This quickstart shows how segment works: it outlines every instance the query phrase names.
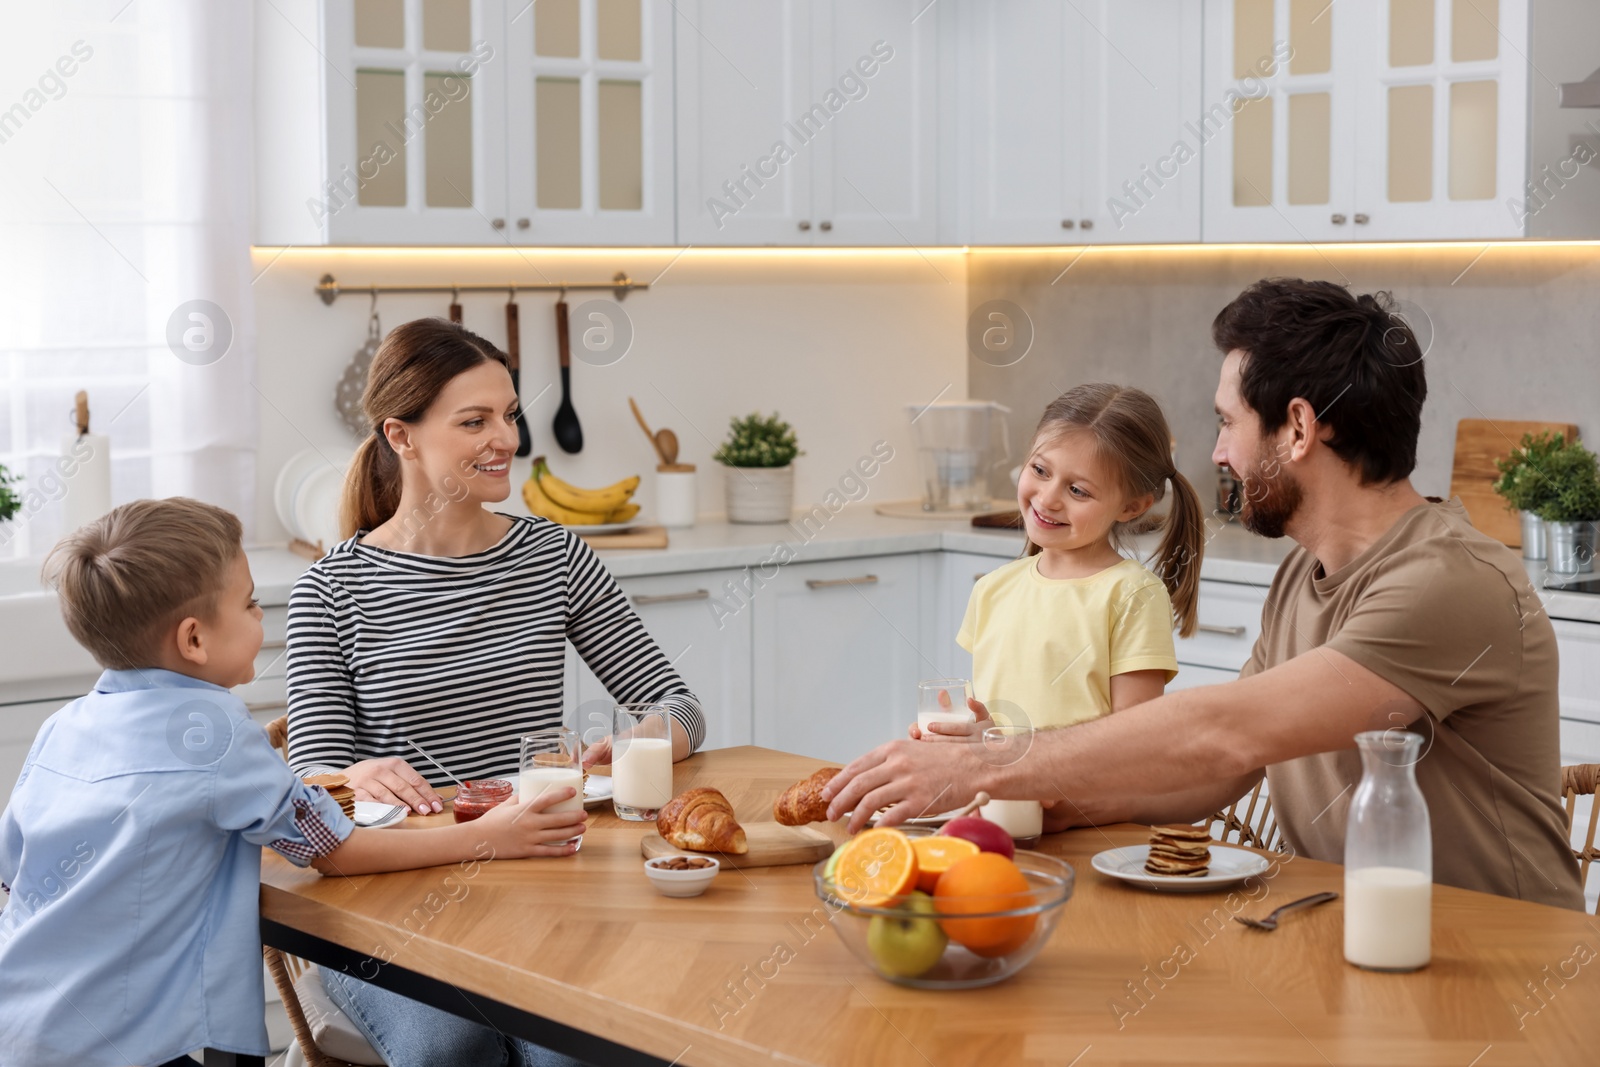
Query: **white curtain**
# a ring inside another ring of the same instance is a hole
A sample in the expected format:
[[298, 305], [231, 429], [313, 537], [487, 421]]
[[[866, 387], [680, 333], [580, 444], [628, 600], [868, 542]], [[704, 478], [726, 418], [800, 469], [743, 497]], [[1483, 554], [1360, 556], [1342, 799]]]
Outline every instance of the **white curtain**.
[[251, 528], [257, 424], [254, 327], [249, 249], [253, 231], [252, 4], [244, 0], [125, 0], [35, 3], [3, 0], [5, 33], [0, 41], [0, 238], [0, 463], [22, 476], [23, 512], [0, 532], [0, 556], [39, 556], [61, 535], [61, 496], [72, 490], [58, 463], [74, 392], [89, 392], [92, 431], [110, 435], [113, 504], [148, 496], [190, 495], [231, 509]]

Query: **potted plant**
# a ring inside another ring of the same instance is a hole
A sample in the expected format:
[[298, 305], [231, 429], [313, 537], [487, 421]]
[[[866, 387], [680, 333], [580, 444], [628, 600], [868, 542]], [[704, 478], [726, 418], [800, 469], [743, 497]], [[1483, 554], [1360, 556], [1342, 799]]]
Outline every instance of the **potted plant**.
[[791, 517], [793, 496], [793, 459], [800, 454], [793, 428], [775, 413], [767, 419], [754, 412], [746, 418], [731, 418], [729, 436], [713, 455], [713, 459], [724, 466], [727, 519], [735, 523], [785, 522]]
[[11, 487], [21, 481], [21, 477], [9, 471], [4, 465], [0, 465], [0, 523], [8, 521], [21, 511], [24, 499]]
[[1574, 441], [1551, 452], [1546, 461], [1545, 470], [1553, 492], [1536, 508], [1547, 527], [1550, 572], [1560, 574], [1586, 573], [1593, 570], [1597, 524], [1600, 520], [1600, 469], [1595, 454]]
[[1509, 509], [1517, 511], [1521, 524], [1522, 556], [1527, 559], [1538, 560], [1547, 558], [1545, 521], [1538, 515], [1538, 508], [1554, 495], [1554, 486], [1546, 471], [1550, 456], [1564, 447], [1563, 435], [1546, 433], [1538, 435], [1524, 434], [1520, 445], [1507, 456], [1494, 462], [1501, 476], [1493, 485], [1493, 490], [1506, 501]]

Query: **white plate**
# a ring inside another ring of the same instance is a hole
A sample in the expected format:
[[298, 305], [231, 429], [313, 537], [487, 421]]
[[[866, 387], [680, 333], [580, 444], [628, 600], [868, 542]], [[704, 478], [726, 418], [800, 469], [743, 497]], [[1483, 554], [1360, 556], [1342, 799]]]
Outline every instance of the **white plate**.
[[391, 827], [403, 822], [408, 813], [408, 809], [401, 805], [393, 805], [377, 802], [355, 801], [354, 820], [359, 827], [374, 829]]
[[323, 460], [321, 464], [304, 478], [294, 496], [294, 513], [300, 538], [328, 549], [340, 540], [338, 514], [344, 479], [343, 469], [330, 466]]
[[308, 448], [294, 454], [281, 468], [275, 481], [273, 499], [276, 513], [287, 531], [294, 537], [303, 537], [296, 524], [294, 512], [294, 497], [305, 477], [324, 463], [321, 456], [313, 449]]
[[642, 520], [636, 518], [627, 522], [607, 523], [588, 525], [569, 525], [563, 524], [565, 528], [578, 535], [595, 535], [617, 533], [623, 532], [645, 524]]
[[1210, 866], [1207, 874], [1199, 877], [1166, 876], [1152, 875], [1143, 870], [1149, 851], [1149, 845], [1129, 846], [1102, 851], [1091, 858], [1091, 865], [1099, 872], [1139, 887], [1168, 892], [1201, 892], [1230, 887], [1267, 870], [1270, 865], [1269, 859], [1244, 849], [1214, 844], [1210, 848]]

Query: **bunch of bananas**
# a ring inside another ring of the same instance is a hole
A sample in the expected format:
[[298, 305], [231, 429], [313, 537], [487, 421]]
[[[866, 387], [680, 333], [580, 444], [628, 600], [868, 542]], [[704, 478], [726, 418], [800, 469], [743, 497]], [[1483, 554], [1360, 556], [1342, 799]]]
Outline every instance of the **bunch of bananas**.
[[596, 525], [629, 521], [639, 512], [639, 505], [628, 501], [640, 483], [640, 476], [631, 476], [604, 488], [594, 489], [577, 488], [555, 476], [549, 469], [544, 456], [534, 459], [533, 473], [522, 489], [523, 498], [531, 513], [565, 525]]

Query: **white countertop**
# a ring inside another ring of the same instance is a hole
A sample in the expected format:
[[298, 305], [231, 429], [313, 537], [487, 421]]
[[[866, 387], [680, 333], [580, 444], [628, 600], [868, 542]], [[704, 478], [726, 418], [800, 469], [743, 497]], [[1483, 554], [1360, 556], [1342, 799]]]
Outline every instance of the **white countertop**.
[[[795, 561], [816, 561], [946, 550], [993, 556], [1002, 559], [1016, 558], [1022, 547], [1021, 533], [973, 528], [968, 521], [909, 519], [880, 516], [864, 504], [849, 506], [819, 528], [802, 526], [797, 520], [786, 524], [729, 524], [718, 518], [704, 520], [692, 528], [670, 530], [668, 549], [600, 550], [599, 555], [613, 575], [620, 578], [755, 566], [771, 558], [780, 541], [791, 547]], [[1289, 539], [1269, 540], [1249, 533], [1235, 523], [1210, 522], [1201, 573], [1203, 579], [1267, 586], [1293, 543]], [[307, 561], [279, 547], [261, 546], [248, 550], [259, 599], [268, 606], [285, 604], [294, 580], [309, 566]], [[1544, 562], [1523, 561], [1551, 617], [1600, 623], [1600, 595], [1543, 591]], [[1157, 536], [1140, 537], [1135, 545], [1142, 559], [1155, 552]]]

